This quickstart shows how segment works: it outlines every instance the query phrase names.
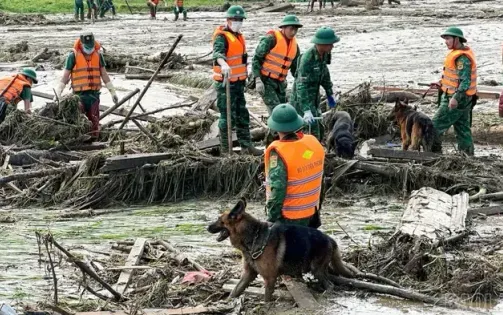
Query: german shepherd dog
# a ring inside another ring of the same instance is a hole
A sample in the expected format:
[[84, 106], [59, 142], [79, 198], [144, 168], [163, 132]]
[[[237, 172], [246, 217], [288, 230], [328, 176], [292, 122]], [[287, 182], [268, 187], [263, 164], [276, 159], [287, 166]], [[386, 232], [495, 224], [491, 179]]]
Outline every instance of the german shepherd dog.
[[302, 277], [303, 273], [311, 272], [325, 289], [330, 289], [333, 285], [329, 280], [332, 273], [348, 277], [354, 277], [353, 273], [343, 263], [337, 243], [331, 238], [317, 229], [294, 225], [290, 225], [277, 223], [273, 224], [257, 220], [245, 211], [247, 201], [243, 197], [232, 210], [224, 212], [215, 222], [208, 226], [208, 231], [214, 234], [219, 233], [217, 239], [218, 243], [230, 237], [232, 246], [242, 252], [243, 264], [243, 272], [240, 280], [229, 296], [238, 297], [260, 273], [264, 280], [265, 286], [265, 302], [271, 301], [278, 275], [288, 275], [294, 277]]
[[356, 145], [355, 138], [353, 134], [354, 129], [352, 120], [350, 116], [347, 112], [343, 111], [336, 111], [332, 119], [333, 126], [331, 131], [327, 139], [327, 149], [330, 153], [331, 150], [335, 151], [336, 155], [347, 159], [351, 159], [354, 157], [354, 153]]
[[395, 120], [398, 124], [400, 129], [402, 145], [402, 149], [406, 151], [410, 145], [412, 150], [420, 151], [420, 147], [422, 146], [424, 151], [431, 152], [431, 150], [434, 138], [434, 127], [431, 119], [423, 113], [417, 111], [417, 106], [413, 107], [409, 105], [407, 99], [404, 101], [397, 100], [394, 107], [388, 118]]

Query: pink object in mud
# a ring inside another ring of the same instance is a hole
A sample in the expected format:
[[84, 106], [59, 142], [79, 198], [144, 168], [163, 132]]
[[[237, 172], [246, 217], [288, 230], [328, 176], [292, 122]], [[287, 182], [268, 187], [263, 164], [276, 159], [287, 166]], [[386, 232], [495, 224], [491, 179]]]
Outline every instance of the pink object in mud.
[[204, 271], [199, 271], [187, 272], [181, 282], [181, 283], [194, 284], [209, 281], [207, 280], [211, 279], [212, 275], [209, 271], [203, 270]]

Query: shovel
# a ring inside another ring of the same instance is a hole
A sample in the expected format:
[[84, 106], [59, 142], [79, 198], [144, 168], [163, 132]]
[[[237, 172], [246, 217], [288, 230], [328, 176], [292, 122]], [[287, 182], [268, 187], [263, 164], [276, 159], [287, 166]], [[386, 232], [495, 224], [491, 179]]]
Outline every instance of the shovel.
[[231, 155], [233, 151], [232, 148], [232, 123], [231, 118], [232, 120], [231, 113], [231, 105], [230, 84], [230, 80], [228, 76], [227, 75], [224, 79], [226, 92], [226, 105], [227, 125], [227, 138], [228, 143], [229, 155]]

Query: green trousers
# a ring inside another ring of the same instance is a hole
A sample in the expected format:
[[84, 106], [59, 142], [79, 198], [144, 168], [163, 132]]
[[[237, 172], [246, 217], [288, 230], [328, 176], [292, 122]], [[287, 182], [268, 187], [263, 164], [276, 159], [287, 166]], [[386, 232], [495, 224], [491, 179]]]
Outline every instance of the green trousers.
[[187, 11], [183, 8], [185, 7], [178, 7], [179, 11], [176, 10], [176, 5], [173, 9], [173, 11], [175, 15], [175, 21], [178, 20], [179, 17], [179, 13], [182, 13], [183, 15], [183, 20], [186, 20], [187, 18]]

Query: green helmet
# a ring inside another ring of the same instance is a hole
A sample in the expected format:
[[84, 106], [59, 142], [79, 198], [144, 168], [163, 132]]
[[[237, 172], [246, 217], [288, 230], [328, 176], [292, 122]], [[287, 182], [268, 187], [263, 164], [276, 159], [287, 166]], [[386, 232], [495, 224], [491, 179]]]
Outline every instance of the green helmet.
[[315, 35], [311, 41], [312, 43], [316, 44], [320, 44], [327, 45], [336, 43], [340, 41], [340, 39], [330, 27], [321, 27], [316, 31]]
[[246, 13], [242, 6], [236, 5], [232, 5], [227, 11], [226, 17], [229, 18], [239, 18], [246, 19]]
[[304, 123], [303, 119], [299, 116], [295, 108], [291, 105], [287, 103], [276, 105], [267, 121], [269, 129], [279, 132], [294, 132], [298, 130], [303, 127]]
[[36, 72], [32, 69], [28, 68], [23, 68], [20, 74], [32, 79], [32, 80], [36, 85], [38, 82]]
[[287, 26], [295, 26], [299, 27], [299, 28], [303, 26], [300, 22], [298, 18], [294, 15], [286, 15], [283, 19], [279, 27], [280, 28]]
[[445, 31], [441, 34], [442, 39], [443, 38], [445, 38], [445, 36], [449, 36], [458, 37], [462, 43], [466, 42], [467, 41], [465, 37], [464, 36], [463, 32], [460, 28], [456, 27], [450, 27]]
[[80, 40], [85, 49], [91, 50], [95, 45], [95, 41], [94, 36], [92, 32], [87, 32], [80, 35]]

